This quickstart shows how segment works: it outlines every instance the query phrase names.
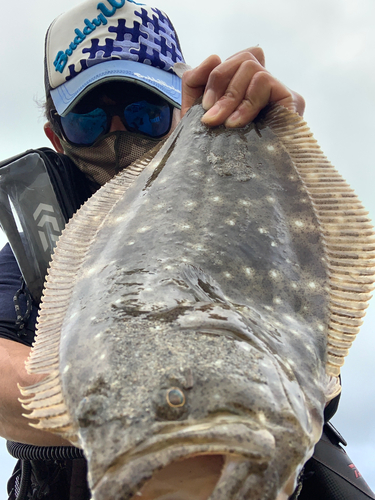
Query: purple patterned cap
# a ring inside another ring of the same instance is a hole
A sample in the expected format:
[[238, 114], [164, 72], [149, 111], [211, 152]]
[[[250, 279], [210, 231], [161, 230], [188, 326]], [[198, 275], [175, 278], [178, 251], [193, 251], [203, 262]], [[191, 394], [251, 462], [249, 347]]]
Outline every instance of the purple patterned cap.
[[173, 71], [174, 64], [184, 62], [177, 35], [170, 20], [162, 11], [131, 0], [105, 0], [101, 2], [86, 0], [84, 3], [60, 16], [51, 24], [46, 37], [45, 62], [45, 78], [46, 94], [51, 94], [57, 112], [62, 116], [66, 115], [83, 95], [99, 84], [108, 81], [121, 80], [138, 83], [161, 95], [175, 106], [181, 107], [181, 80]]

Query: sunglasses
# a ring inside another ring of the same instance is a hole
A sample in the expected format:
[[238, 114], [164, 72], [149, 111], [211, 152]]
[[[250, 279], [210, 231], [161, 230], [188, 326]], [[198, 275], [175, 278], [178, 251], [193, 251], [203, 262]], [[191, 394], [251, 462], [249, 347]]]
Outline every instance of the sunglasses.
[[58, 127], [61, 134], [66, 141], [75, 146], [90, 146], [99, 138], [109, 132], [113, 116], [118, 116], [121, 120], [127, 131], [144, 135], [156, 139], [165, 136], [169, 131], [171, 127], [173, 111], [172, 105], [162, 100], [158, 103], [153, 103], [143, 99], [131, 103], [109, 104], [100, 104], [96, 109], [71, 111], [65, 116], [58, 115], [56, 111], [52, 111], [51, 117], [53, 121]]

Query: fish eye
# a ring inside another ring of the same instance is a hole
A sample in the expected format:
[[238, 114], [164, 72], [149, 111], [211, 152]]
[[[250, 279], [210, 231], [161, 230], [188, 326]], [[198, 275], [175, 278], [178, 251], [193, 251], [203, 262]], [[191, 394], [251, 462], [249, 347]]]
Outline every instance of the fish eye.
[[179, 408], [184, 406], [185, 405], [186, 399], [184, 394], [180, 389], [176, 387], [171, 387], [167, 392], [166, 399], [169, 406], [173, 408]]

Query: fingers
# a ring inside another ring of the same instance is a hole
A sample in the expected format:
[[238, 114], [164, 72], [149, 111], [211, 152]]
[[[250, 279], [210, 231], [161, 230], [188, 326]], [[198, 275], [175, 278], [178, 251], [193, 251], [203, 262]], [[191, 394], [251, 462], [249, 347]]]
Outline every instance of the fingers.
[[261, 47], [257, 46], [258, 47], [251, 47], [247, 49], [241, 51], [228, 58], [227, 60], [231, 59], [241, 54], [247, 53], [252, 54], [259, 63], [264, 67], [265, 67], [265, 57], [263, 49]]
[[227, 88], [226, 92], [207, 112], [202, 118], [202, 122], [209, 126], [216, 126], [223, 123], [229, 128], [242, 127], [256, 118], [260, 111], [270, 102], [274, 102], [302, 115], [304, 110], [304, 102], [303, 98], [289, 89], [277, 80], [269, 73], [260, 69], [248, 62], [241, 65], [241, 66]]
[[187, 72], [183, 76], [183, 90], [182, 115], [186, 112], [196, 100], [203, 94], [202, 106], [207, 111], [201, 121], [211, 127], [223, 124], [231, 128], [244, 126], [255, 118], [268, 103], [273, 102], [280, 104], [297, 113], [303, 114], [305, 104], [303, 98], [298, 94], [292, 91], [272, 76], [265, 68], [265, 59], [263, 51], [260, 47], [254, 47], [242, 51], [235, 54], [222, 63], [218, 56], [211, 56], [195, 69]]
[[203, 95], [206, 84], [212, 71], [221, 63], [221, 59], [215, 55], [211, 55], [196, 68], [185, 72], [182, 78], [182, 93], [181, 118], [186, 113], [199, 97]]

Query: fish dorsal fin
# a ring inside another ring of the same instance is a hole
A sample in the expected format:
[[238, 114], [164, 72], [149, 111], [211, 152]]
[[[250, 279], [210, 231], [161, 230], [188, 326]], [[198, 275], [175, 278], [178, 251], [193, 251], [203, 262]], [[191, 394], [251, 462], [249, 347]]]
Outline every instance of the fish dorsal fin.
[[62, 234], [56, 246], [52, 260], [53, 264], [48, 271], [43, 294], [38, 321], [36, 339], [26, 364], [27, 371], [31, 374], [49, 374], [42, 381], [30, 387], [20, 388], [21, 393], [26, 399], [19, 400], [27, 411], [32, 411], [26, 417], [39, 420], [39, 424], [29, 424], [36, 428], [59, 434], [73, 443], [79, 446], [77, 431], [64, 401], [59, 370], [59, 351], [61, 330], [69, 303], [76, 276], [95, 237], [118, 201], [133, 182], [150, 162], [161, 148], [164, 140], [143, 157], [132, 164], [106, 184], [90, 198], [72, 218]]
[[327, 360], [326, 371], [328, 375], [337, 376], [362, 323], [375, 282], [375, 232], [367, 212], [351, 188], [325, 157], [304, 120], [298, 115], [278, 105], [271, 105], [265, 110], [263, 122], [278, 136], [294, 164], [297, 173], [310, 199], [320, 226], [325, 252], [325, 258], [329, 279], [329, 320], [327, 336]]

